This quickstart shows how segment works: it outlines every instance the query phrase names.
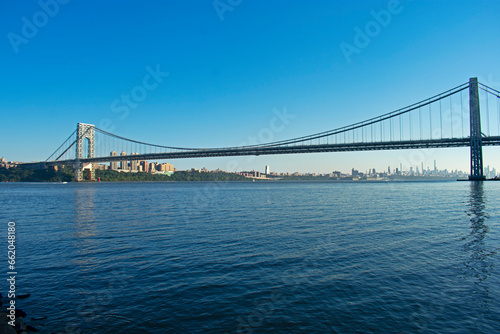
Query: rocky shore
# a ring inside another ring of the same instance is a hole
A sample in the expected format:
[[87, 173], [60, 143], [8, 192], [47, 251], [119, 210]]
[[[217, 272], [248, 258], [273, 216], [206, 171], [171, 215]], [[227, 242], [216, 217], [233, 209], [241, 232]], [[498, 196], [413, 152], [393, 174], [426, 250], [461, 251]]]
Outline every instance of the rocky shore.
[[[25, 319], [27, 314], [23, 310], [16, 308], [15, 311], [15, 319], [14, 326], [10, 325], [11, 318], [9, 317], [10, 313], [4, 311], [0, 312], [0, 334], [27, 334], [31, 332], [39, 332], [36, 328], [26, 324]], [[29, 297], [31, 295], [27, 294], [28, 295], [20, 295], [15, 299], [24, 299]], [[5, 307], [3, 304], [3, 297], [0, 292], [0, 306]], [[7, 311], [9, 311], [5, 308], [3, 308]]]

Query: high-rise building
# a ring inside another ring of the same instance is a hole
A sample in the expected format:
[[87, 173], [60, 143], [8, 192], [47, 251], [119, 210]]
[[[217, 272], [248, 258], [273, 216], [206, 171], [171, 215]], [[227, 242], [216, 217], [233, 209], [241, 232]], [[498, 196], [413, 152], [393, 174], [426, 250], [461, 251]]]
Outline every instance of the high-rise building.
[[[138, 160], [131, 160], [130, 163], [130, 170], [133, 171], [137, 171], [138, 169]], [[136, 155], [139, 153], [133, 153], [130, 155]]]
[[156, 167], [159, 172], [169, 172], [174, 171], [174, 166], [168, 163], [164, 163], [162, 164], [158, 164]]
[[[109, 168], [112, 170], [117, 170], [118, 168], [118, 161], [115, 160], [115, 161], [110, 162], [110, 164]], [[114, 156], [118, 156], [118, 153], [114, 151], [113, 151], [109, 153], [111, 154], [109, 155]]]
[[268, 165], [266, 165], [265, 169], [265, 173], [266, 175], [270, 175], [270, 166]]
[[354, 177], [358, 177], [358, 176], [362, 177], [363, 175], [363, 173], [360, 173], [357, 169], [356, 171], [353, 167], [351, 171], [351, 176]]
[[[121, 162], [120, 160], [120, 169], [124, 170], [128, 170], [128, 162], [126, 160], [122, 160]], [[127, 155], [125, 151], [122, 151], [120, 155], [123, 156]]]
[[143, 160], [144, 161], [140, 161], [139, 164], [141, 167], [141, 171], [145, 172], [149, 172], [149, 164], [148, 162]]

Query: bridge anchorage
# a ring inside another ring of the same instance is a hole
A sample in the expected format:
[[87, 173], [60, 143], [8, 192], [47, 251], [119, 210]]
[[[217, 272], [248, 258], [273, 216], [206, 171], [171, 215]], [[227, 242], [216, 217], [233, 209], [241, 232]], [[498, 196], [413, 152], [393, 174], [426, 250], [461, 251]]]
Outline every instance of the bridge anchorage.
[[[55, 152], [44, 162], [25, 164], [25, 166], [33, 166], [48, 167], [62, 165], [71, 165], [75, 167], [76, 181], [95, 180], [95, 171], [99, 163], [110, 162], [109, 169], [133, 172], [146, 169], [146, 160], [153, 160], [208, 157], [289, 154], [324, 152], [439, 148], [470, 147], [470, 181], [484, 180], [482, 146], [500, 146], [500, 91], [494, 89], [478, 82], [477, 78], [471, 78], [468, 82], [409, 106], [360, 122], [335, 129], [306, 136], [262, 144], [246, 146], [215, 148], [184, 148], [151, 144], [118, 136], [100, 129], [91, 124], [78, 123], [77, 128]], [[491, 98], [496, 102], [498, 114], [490, 112]], [[480, 109], [480, 94], [485, 107], [485, 111]], [[466, 100], [465, 90], [469, 91], [468, 104]], [[481, 116], [486, 135], [482, 131]]]

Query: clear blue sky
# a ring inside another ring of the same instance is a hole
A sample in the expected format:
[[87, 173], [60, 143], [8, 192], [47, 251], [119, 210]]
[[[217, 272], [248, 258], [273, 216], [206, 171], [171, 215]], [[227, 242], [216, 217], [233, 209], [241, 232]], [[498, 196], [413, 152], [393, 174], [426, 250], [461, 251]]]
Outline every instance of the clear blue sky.
[[[495, 88], [500, 89], [499, 1], [439, 1], [402, 1], [394, 6], [391, 1], [265, 1], [261, 0], [137, 1], [41, 0], [42, 7], [38, 1], [3, 0], [0, 4], [0, 114], [1, 118], [0, 155], [9, 160], [45, 160], [81, 122], [111, 126], [115, 134], [147, 142], [182, 147], [213, 147], [238, 145], [269, 127], [277, 109], [295, 115], [284, 128], [273, 133], [273, 140], [287, 139], [343, 126], [405, 106], [465, 82], [473, 75]], [[240, 170], [263, 170], [268, 163], [274, 171], [302, 171], [323, 172], [341, 170], [396, 167], [410, 157], [411, 151], [373, 152], [172, 160], [177, 168], [226, 168], [229, 162], [235, 162]], [[363, 30], [374, 18], [371, 11], [378, 12], [393, 9], [390, 19], [368, 43], [347, 58], [341, 48], [342, 42], [353, 46], [357, 27]], [[424, 166], [431, 165], [436, 158], [440, 168], [469, 170], [468, 149], [436, 150], [425, 154]], [[148, 72], [147, 68], [164, 73], [156, 83], [151, 77], [146, 83], [150, 89], [125, 114], [121, 97], [141, 87]], [[499, 148], [485, 149], [485, 163], [500, 168]]]

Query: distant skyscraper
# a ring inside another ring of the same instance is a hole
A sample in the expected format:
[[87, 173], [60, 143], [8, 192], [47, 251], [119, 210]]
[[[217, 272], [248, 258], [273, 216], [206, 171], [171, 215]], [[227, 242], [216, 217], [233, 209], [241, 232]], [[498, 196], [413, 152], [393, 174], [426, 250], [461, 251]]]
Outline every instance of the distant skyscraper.
[[270, 166], [268, 165], [266, 165], [265, 170], [265, 174], [268, 175], [270, 174]]

